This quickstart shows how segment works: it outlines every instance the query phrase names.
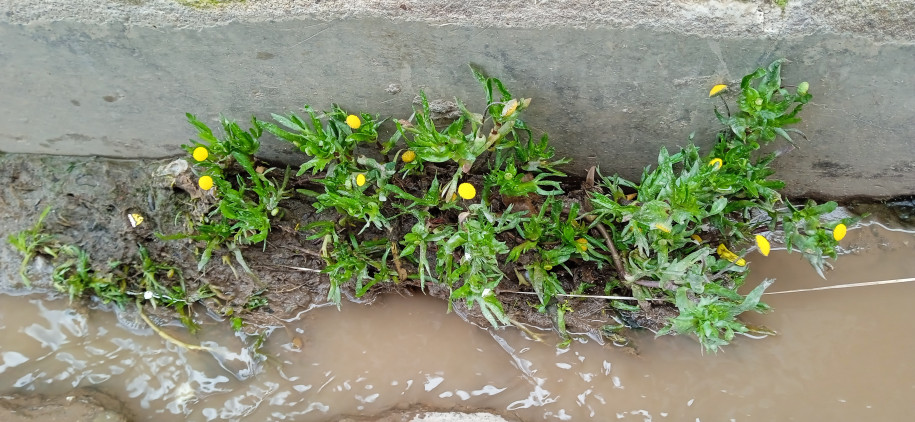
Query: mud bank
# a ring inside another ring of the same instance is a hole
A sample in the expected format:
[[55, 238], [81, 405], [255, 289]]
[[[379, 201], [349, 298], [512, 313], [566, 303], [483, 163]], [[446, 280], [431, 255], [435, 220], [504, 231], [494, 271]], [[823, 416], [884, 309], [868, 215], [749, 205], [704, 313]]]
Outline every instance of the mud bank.
[[128, 422], [134, 419], [118, 400], [107, 395], [90, 389], [77, 389], [65, 395], [50, 397], [42, 395], [17, 395], [0, 397], [0, 420], [7, 422], [57, 421], [96, 422]]
[[[120, 401], [103, 393], [87, 388], [80, 388], [64, 395], [50, 396], [39, 394], [19, 394], [7, 396], [0, 396], [0, 421], [9, 422], [60, 421], [89, 422], [130, 422], [136, 420]], [[498, 415], [482, 412], [457, 412], [412, 409], [408, 410], [393, 410], [381, 415], [369, 417], [343, 417], [336, 420], [339, 422], [507, 422], [507, 420]]]
[[[91, 422], [130, 422], [136, 420], [118, 399], [89, 388], [78, 388], [64, 395], [50, 396], [39, 394], [18, 394], [0, 397], [0, 420], [7, 422], [60, 421]], [[482, 412], [466, 412], [438, 411], [416, 408], [405, 410], [393, 410], [380, 415], [369, 417], [343, 417], [336, 420], [339, 422], [507, 422], [507, 420], [498, 415]]]

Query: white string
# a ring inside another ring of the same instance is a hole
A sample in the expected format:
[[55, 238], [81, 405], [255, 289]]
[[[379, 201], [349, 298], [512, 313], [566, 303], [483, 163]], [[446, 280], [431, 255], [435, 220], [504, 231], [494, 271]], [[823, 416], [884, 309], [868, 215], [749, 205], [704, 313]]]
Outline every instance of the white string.
[[[867, 282], [854, 283], [803, 289], [790, 290], [786, 291], [769, 292], [765, 292], [764, 295], [769, 295], [789, 293], [805, 292], [826, 290], [868, 286], [914, 282], [915, 278], [905, 278], [903, 279], [897, 279]], [[554, 297], [566, 297], [589, 298], [616, 300], [639, 300], [635, 297], [621, 296], [588, 295], [566, 294], [555, 294]], [[498, 293], [507, 293], [531, 295], [537, 295], [533, 292], [509, 291], [501, 291]], [[644, 300], [655, 301], [664, 301], [668, 299], [660, 298], [647, 298]]]
[[820, 287], [814, 288], [791, 290], [785, 291], [769, 292], [763, 293], [766, 295], [789, 293], [804, 292], [837, 289], [868, 286], [903, 283], [915, 281], [915, 278], [906, 278], [902, 279], [898, 279], [867, 282], [854, 283]]
[[[622, 296], [587, 295], [569, 294], [555, 294], [554, 297], [567, 297], [590, 298], [606, 299], [615, 300], [640, 300], [634, 297]], [[535, 292], [507, 291], [500, 291], [497, 293], [511, 293], [515, 294], [536, 295]], [[668, 299], [660, 298], [647, 298], [644, 300], [653, 301], [665, 301]]]

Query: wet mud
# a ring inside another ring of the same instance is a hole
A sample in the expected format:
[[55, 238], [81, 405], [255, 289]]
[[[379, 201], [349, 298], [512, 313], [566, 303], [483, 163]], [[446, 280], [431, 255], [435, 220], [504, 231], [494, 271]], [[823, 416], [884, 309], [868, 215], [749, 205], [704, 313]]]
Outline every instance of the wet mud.
[[50, 396], [38, 394], [19, 394], [0, 397], [0, 420], [7, 422], [59, 421], [94, 422], [128, 422], [135, 419], [119, 400], [101, 392], [87, 388], [79, 388], [64, 395]]

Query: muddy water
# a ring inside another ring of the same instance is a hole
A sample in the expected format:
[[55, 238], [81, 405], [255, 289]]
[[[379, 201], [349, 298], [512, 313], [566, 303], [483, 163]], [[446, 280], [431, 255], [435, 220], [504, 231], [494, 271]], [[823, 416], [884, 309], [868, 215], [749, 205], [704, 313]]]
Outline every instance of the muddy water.
[[[703, 355], [696, 342], [684, 336], [653, 339], [649, 332], [637, 338], [639, 356], [593, 342], [576, 342], [569, 350], [556, 350], [557, 338], [546, 331], [541, 343], [511, 328], [492, 335], [444, 312], [446, 304], [422, 298], [389, 297], [370, 308], [347, 303], [340, 313], [334, 307], [311, 310], [271, 335], [264, 350], [271, 358], [261, 364], [242, 353], [241, 342], [222, 324], [208, 325], [199, 336], [225, 346], [219, 360], [207, 353], [182, 351], [132, 324], [120, 323], [111, 312], [71, 310], [65, 300], [52, 301], [38, 296], [0, 296], [0, 395], [17, 392], [63, 393], [79, 385], [96, 388], [125, 400], [140, 420], [333, 420], [344, 415], [369, 415], [416, 404], [447, 409], [489, 409], [518, 420], [700, 420], [705, 421], [908, 420], [915, 411], [915, 338], [913, 334], [915, 283], [765, 296], [776, 311], [749, 319], [779, 331], [779, 336], [762, 339], [741, 338], [718, 355]], [[824, 282], [799, 256], [775, 250], [769, 257], [753, 256], [751, 287], [765, 277], [778, 279], [770, 291], [795, 289], [915, 276], [915, 235], [870, 225], [852, 231], [843, 243], [848, 250]], [[168, 327], [173, 333], [184, 334], [179, 327]]]

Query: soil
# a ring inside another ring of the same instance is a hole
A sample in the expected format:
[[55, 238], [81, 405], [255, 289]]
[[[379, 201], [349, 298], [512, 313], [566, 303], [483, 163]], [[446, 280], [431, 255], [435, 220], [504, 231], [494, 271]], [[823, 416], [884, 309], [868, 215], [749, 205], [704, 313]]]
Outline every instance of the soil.
[[[192, 309], [198, 317], [205, 312], [218, 318], [230, 314], [244, 318], [246, 330], [254, 331], [267, 326], [283, 326], [282, 320], [295, 317], [302, 309], [326, 305], [329, 283], [325, 275], [295, 268], [322, 269], [325, 263], [320, 256], [320, 240], [307, 240], [307, 233], [294, 230], [320, 217], [300, 195], [283, 202], [284, 216], [273, 225], [268, 242], [242, 249], [245, 259], [256, 275], [256, 279], [243, 271], [228, 251], [217, 251], [203, 272], [197, 271], [199, 245], [187, 240], [163, 240], [156, 236], [180, 233], [186, 216], [206, 210], [210, 203], [196, 186], [189, 170], [177, 174], [167, 168], [185, 169], [182, 159], [139, 160], [7, 154], [0, 156], [0, 184], [5, 186], [0, 195], [0, 234], [3, 238], [33, 225], [44, 208], [52, 209], [44, 224], [45, 231], [55, 234], [62, 243], [75, 244], [89, 253], [98, 269], [113, 261], [126, 262], [137, 261], [139, 244], [148, 248], [154, 260], [181, 268], [189, 293], [206, 283], [219, 291], [222, 300], [211, 298], [202, 301]], [[599, 327], [605, 324], [616, 324], [609, 316], [606, 300], [575, 299], [574, 312], [566, 314], [566, 325], [571, 333], [588, 333], [593, 338], [600, 338]], [[371, 304], [379, 295], [393, 293], [407, 296], [423, 294], [442, 299], [444, 313], [450, 292], [446, 286], [427, 283], [424, 294], [417, 282], [409, 280], [397, 284], [387, 283], [374, 286], [368, 293], [357, 299], [351, 283], [343, 293], [353, 302]], [[556, 326], [550, 315], [538, 312], [531, 304], [537, 300], [535, 296], [498, 292], [511, 320], [516, 323], [545, 327]], [[26, 289], [18, 273], [22, 255], [4, 241], [0, 249], [0, 291], [19, 291]], [[609, 275], [607, 265], [600, 271], [588, 263], [580, 263], [564, 283], [568, 292], [582, 281], [598, 281]], [[28, 268], [33, 288], [53, 292], [48, 262], [39, 256]], [[662, 305], [628, 320], [650, 328], [657, 328], [672, 314]], [[453, 310], [463, 318], [481, 327], [489, 326], [477, 307], [469, 308], [462, 302], [455, 302]], [[258, 293], [267, 299], [267, 305], [249, 312], [244, 309], [249, 297]], [[174, 319], [166, 307], [144, 309], [161, 323]], [[529, 286], [521, 286], [507, 278], [502, 289], [510, 291], [532, 291]], [[409, 230], [413, 222], [405, 222], [389, 236], [397, 236]], [[315, 187], [304, 178], [290, 181], [293, 187]], [[144, 221], [135, 227], [130, 222], [129, 214], [141, 214]], [[442, 218], [457, 219], [457, 212]], [[91, 301], [73, 305], [92, 305]], [[590, 294], [602, 294], [595, 288]]]
[[[136, 419], [120, 401], [106, 394], [90, 388], [79, 388], [64, 395], [50, 396], [35, 394], [22, 394], [0, 397], [0, 420], [5, 422], [60, 421], [89, 422], [128, 422]], [[393, 409], [382, 414], [368, 417], [364, 416], [342, 417], [339, 422], [508, 422], [504, 418], [493, 413], [482, 413], [479, 409], [463, 411], [452, 409], [446, 412], [415, 405], [405, 409]]]
[[7, 422], [55, 421], [96, 422], [126, 422], [133, 419], [128, 410], [116, 399], [98, 391], [82, 387], [62, 396], [49, 396], [29, 394], [25, 395], [16, 395], [0, 397], [0, 420]]

